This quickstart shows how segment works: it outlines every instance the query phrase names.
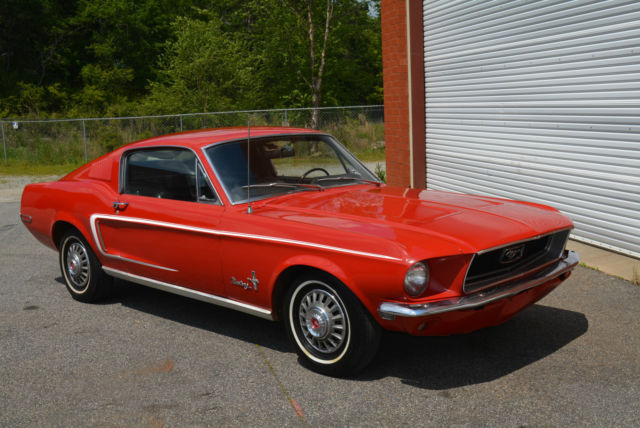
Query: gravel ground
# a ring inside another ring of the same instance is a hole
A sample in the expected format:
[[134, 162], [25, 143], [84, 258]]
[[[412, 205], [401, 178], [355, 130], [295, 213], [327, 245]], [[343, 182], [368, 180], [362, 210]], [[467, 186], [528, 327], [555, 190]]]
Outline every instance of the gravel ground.
[[54, 175], [48, 176], [0, 176], [0, 202], [10, 202], [19, 201], [23, 190], [27, 184], [39, 182], [54, 181], [60, 178], [60, 176]]
[[604, 426], [639, 427], [640, 419], [640, 286], [580, 266], [560, 288], [504, 325], [464, 335], [420, 339], [401, 334], [384, 334], [380, 350], [371, 365], [358, 378], [336, 379], [315, 374], [301, 366], [280, 324], [118, 280], [114, 295], [102, 304], [83, 304], [72, 300], [61, 279], [56, 253], [37, 242], [19, 221], [17, 202], [0, 204], [0, 427], [43, 426], [244, 426], [269, 427], [298, 426], [461, 426], [481, 427]]

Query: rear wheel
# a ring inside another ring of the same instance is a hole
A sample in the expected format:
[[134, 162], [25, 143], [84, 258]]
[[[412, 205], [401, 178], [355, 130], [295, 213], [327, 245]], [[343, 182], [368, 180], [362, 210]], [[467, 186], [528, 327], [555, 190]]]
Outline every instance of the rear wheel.
[[91, 302], [99, 300], [107, 296], [113, 279], [104, 273], [100, 263], [85, 239], [77, 230], [70, 230], [62, 237], [59, 252], [60, 267], [68, 291], [74, 299], [84, 302]]
[[353, 375], [365, 367], [375, 355], [380, 339], [380, 328], [352, 292], [336, 279], [325, 274], [314, 274], [300, 276], [289, 289], [284, 304], [283, 310], [287, 332], [303, 363], [314, 371], [334, 376]]

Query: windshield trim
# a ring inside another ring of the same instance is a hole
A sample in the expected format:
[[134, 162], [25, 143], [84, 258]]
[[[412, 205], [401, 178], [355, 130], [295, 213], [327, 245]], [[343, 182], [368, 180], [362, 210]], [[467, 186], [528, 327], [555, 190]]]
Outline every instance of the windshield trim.
[[[257, 196], [252, 195], [250, 200], [246, 198], [238, 201], [234, 201], [229, 190], [226, 186], [210, 157], [208, 150], [213, 147], [240, 142], [246, 142], [247, 138], [235, 138], [224, 141], [220, 141], [200, 147], [216, 178], [223, 190], [227, 199], [232, 206], [245, 204], [266, 199], [289, 195], [305, 191], [305, 189], [299, 188], [293, 188], [289, 191], [275, 194], [269, 194]], [[379, 187], [381, 183], [377, 178], [375, 174], [368, 169], [364, 164], [334, 137], [328, 133], [320, 132], [305, 132], [301, 133], [276, 133], [268, 135], [262, 135], [251, 138], [251, 141], [256, 141], [275, 138], [318, 137], [328, 137], [342, 155], [362, 168], [376, 179], [365, 181], [377, 182]], [[329, 187], [323, 187], [324, 190], [332, 188], [366, 184], [366, 183], [356, 181], [353, 184], [347, 183]], [[248, 133], [246, 137], [250, 137]]]

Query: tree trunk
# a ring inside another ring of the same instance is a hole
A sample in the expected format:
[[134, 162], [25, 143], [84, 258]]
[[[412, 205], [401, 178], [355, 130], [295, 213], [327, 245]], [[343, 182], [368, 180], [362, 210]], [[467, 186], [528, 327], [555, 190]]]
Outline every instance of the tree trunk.
[[310, 45], [310, 60], [311, 76], [310, 85], [313, 111], [312, 112], [311, 125], [313, 129], [319, 129], [319, 112], [318, 107], [320, 107], [322, 99], [322, 86], [326, 55], [328, 37], [333, 10], [333, 0], [327, 0], [327, 5], [325, 17], [324, 34], [322, 48], [320, 54], [320, 63], [316, 70], [315, 39], [312, 4], [313, 0], [307, 0], [307, 16], [309, 25], [308, 29]]

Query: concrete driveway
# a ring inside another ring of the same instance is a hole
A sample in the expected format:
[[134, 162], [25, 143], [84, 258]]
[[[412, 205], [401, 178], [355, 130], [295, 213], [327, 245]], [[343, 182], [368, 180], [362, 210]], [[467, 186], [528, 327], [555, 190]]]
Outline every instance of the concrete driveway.
[[436, 338], [416, 338], [400, 334], [385, 334], [378, 356], [361, 376], [351, 379], [336, 379], [317, 375], [300, 366], [281, 325], [239, 313], [119, 281], [115, 295], [103, 304], [81, 304], [71, 299], [62, 282], [55, 253], [38, 243], [18, 220], [18, 202], [0, 203], [0, 426], [403, 426], [467, 425], [472, 426], [640, 426], [640, 286], [581, 267], [556, 291], [506, 324], [467, 335]]

